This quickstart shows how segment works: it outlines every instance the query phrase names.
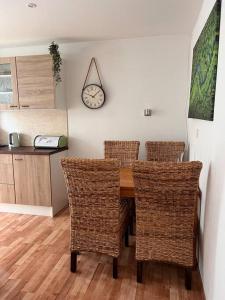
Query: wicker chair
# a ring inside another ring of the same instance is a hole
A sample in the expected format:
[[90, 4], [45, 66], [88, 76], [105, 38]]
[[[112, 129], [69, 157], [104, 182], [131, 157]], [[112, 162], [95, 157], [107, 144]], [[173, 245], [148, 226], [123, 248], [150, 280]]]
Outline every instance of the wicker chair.
[[105, 157], [106, 159], [113, 158], [119, 159], [120, 163], [121, 163], [120, 167], [124, 168], [128, 168], [132, 167], [132, 163], [136, 160], [138, 159], [139, 150], [140, 142], [138, 141], [106, 141], [104, 142], [105, 150]]
[[185, 284], [187, 289], [191, 289], [191, 270], [196, 267], [196, 257], [197, 219], [197, 202], [199, 193], [198, 188], [199, 177], [202, 166], [202, 162], [165, 163], [138, 161], [134, 163], [133, 171], [135, 190], [136, 212], [136, 249], [137, 271], [137, 281], [142, 283], [142, 269], [143, 261], [147, 260], [172, 263], [185, 267]]
[[[111, 158], [112, 159], [114, 158], [119, 159], [121, 168], [131, 168], [134, 161], [138, 159], [140, 143], [139, 141], [106, 141], [104, 142], [105, 158], [107, 159]], [[134, 199], [129, 199], [129, 208], [130, 222], [129, 220], [130, 234], [133, 235], [134, 233], [133, 226], [135, 215], [135, 206]]]
[[147, 155], [147, 160], [150, 161], [156, 161], [161, 162], [165, 161], [169, 162], [177, 162], [182, 161], [183, 156], [185, 147], [185, 143], [183, 142], [161, 141], [157, 142], [151, 141], [147, 141], [145, 145], [146, 145]]
[[127, 203], [120, 200], [120, 184], [119, 161], [115, 160], [99, 160], [91, 159], [63, 158], [61, 162], [63, 168], [68, 194], [71, 219], [71, 242], [70, 246], [71, 254], [71, 272], [76, 272], [77, 260], [77, 254], [81, 251], [87, 251], [105, 254], [113, 257], [113, 278], [117, 278], [117, 260], [120, 254], [122, 243], [122, 238], [125, 233], [125, 243], [128, 247], [128, 229], [129, 214]]

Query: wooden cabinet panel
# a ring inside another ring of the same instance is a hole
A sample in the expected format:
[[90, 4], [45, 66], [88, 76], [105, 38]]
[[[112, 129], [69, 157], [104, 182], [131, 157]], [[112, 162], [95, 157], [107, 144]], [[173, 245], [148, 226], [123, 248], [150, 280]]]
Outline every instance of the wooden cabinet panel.
[[44, 206], [51, 206], [51, 190], [50, 173], [50, 169], [49, 156], [41, 155], [13, 155], [14, 170], [16, 201], [17, 204], [22, 204]]
[[53, 66], [52, 59], [50, 55], [36, 55], [34, 56], [26, 56], [16, 57], [18, 87], [20, 108], [55, 108], [55, 86], [52, 67]]
[[14, 184], [13, 169], [12, 159], [12, 155], [8, 154], [4, 154], [0, 155], [0, 184]]
[[6, 203], [15, 204], [15, 194], [14, 185], [4, 184], [0, 184], [0, 203]]
[[15, 204], [15, 196], [14, 183], [13, 168], [12, 155], [10, 154], [1, 154], [0, 157], [0, 203], [8, 203]]
[[15, 57], [6, 57], [4, 58], [0, 58], [0, 110], [14, 109], [18, 109], [19, 108], [18, 97], [17, 76], [16, 64], [16, 60]]

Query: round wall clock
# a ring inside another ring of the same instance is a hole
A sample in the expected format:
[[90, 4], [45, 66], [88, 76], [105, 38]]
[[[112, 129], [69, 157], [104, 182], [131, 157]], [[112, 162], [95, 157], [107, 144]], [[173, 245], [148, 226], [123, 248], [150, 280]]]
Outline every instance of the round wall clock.
[[[103, 89], [100, 77], [96, 63], [95, 58], [92, 58], [89, 66], [88, 70], [83, 87], [81, 96], [82, 98], [82, 100], [85, 105], [86, 106], [91, 109], [97, 109], [101, 107], [102, 107], [105, 102], [105, 93]], [[89, 75], [92, 64], [93, 63], [94, 64], [97, 72], [98, 77], [100, 84], [94, 84], [96, 83], [86, 85], [87, 80]]]
[[104, 91], [102, 87], [96, 84], [88, 84], [82, 91], [82, 100], [83, 102], [88, 108], [93, 109], [97, 109], [103, 106], [103, 105], [105, 101], [105, 95]]

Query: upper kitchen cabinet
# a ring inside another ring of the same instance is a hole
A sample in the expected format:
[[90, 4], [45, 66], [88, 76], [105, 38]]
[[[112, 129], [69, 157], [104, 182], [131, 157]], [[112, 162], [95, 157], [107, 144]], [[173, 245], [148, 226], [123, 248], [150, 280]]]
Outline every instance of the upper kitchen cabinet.
[[55, 84], [53, 74], [53, 64], [52, 59], [50, 55], [35, 55], [33, 56], [22, 56], [16, 57], [17, 76], [18, 88], [19, 100], [19, 104], [21, 109], [46, 108], [55, 108]]
[[16, 62], [15, 57], [11, 57], [7, 58], [6, 57], [4, 58], [0, 58], [0, 108], [1, 110], [10, 109], [18, 109], [19, 105], [18, 100], [17, 77], [16, 68]]

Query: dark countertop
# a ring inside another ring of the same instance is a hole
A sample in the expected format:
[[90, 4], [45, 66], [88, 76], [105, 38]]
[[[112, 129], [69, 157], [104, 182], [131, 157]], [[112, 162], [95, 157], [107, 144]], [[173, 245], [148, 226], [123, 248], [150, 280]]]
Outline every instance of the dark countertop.
[[68, 147], [61, 148], [57, 149], [38, 149], [31, 146], [26, 146], [14, 148], [9, 149], [8, 146], [0, 146], [0, 155], [3, 154], [12, 154], [29, 155], [50, 155], [63, 151], [68, 150]]

